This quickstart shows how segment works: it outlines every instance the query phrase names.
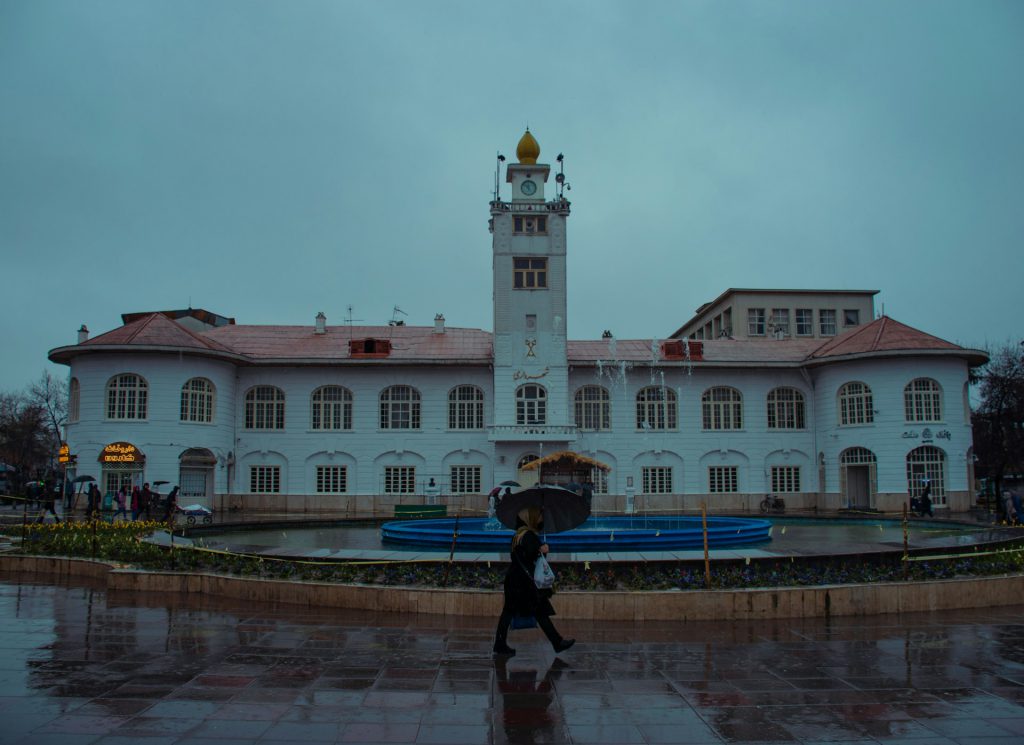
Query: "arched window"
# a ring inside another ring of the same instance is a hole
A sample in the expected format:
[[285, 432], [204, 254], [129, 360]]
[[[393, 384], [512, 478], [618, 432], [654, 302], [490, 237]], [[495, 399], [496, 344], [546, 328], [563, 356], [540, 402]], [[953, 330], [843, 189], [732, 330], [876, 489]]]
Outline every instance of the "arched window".
[[534, 461], [539, 459], [539, 456], [535, 454], [528, 454], [519, 459], [517, 466], [517, 470], [522, 470], [525, 466]]
[[77, 378], [71, 378], [69, 385], [68, 418], [68, 422], [78, 422], [80, 413], [80, 385]]
[[519, 387], [516, 391], [516, 416], [518, 425], [527, 425], [546, 424], [546, 390], [541, 386], [532, 384]]
[[479, 387], [472, 385], [458, 385], [448, 393], [448, 428], [462, 430], [479, 430], [484, 428], [484, 393]]
[[839, 390], [839, 416], [841, 425], [857, 425], [873, 423], [874, 416], [872, 391], [866, 384], [859, 382], [851, 382], [842, 386]]
[[782, 387], [770, 391], [767, 397], [767, 420], [769, 429], [805, 429], [805, 400], [802, 392], [793, 388]]
[[384, 389], [380, 395], [380, 429], [420, 429], [421, 404], [419, 392], [410, 386], [402, 385], [395, 385]]
[[937, 422], [942, 421], [941, 388], [935, 380], [927, 378], [918, 378], [910, 382], [904, 389], [905, 417], [907, 422]]
[[184, 422], [212, 423], [214, 416], [215, 389], [211, 381], [204, 378], [192, 378], [184, 384], [181, 391], [180, 420]]
[[311, 429], [316, 430], [352, 430], [352, 393], [345, 387], [334, 385], [328, 385], [315, 389], [311, 397]]
[[245, 396], [245, 429], [285, 429], [285, 393], [275, 386], [261, 385], [250, 389]]
[[140, 420], [147, 419], [148, 385], [144, 378], [136, 374], [126, 373], [111, 378], [107, 385], [107, 401], [106, 418], [117, 420]]
[[674, 390], [660, 386], [652, 386], [641, 389], [637, 394], [636, 401], [636, 426], [638, 430], [674, 430], [677, 426], [677, 398]]
[[931, 486], [930, 498], [935, 506], [946, 505], [945, 478], [945, 453], [939, 448], [932, 446], [920, 446], [907, 454], [906, 462], [908, 485], [908, 492], [914, 496], [920, 495], [926, 482]]
[[702, 418], [704, 430], [725, 430], [742, 429], [742, 397], [739, 391], [733, 388], [721, 386], [708, 389], [702, 396]]
[[611, 426], [610, 421], [610, 397], [607, 389], [597, 385], [586, 385], [577, 390], [575, 394], [575, 422], [577, 427], [582, 430], [609, 430]]

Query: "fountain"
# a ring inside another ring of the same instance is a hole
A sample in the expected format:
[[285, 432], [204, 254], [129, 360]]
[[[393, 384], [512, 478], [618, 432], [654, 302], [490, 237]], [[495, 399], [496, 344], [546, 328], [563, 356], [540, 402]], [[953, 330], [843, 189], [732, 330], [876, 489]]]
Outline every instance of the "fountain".
[[[554, 552], [591, 551], [618, 552], [644, 550], [658, 551], [703, 548], [703, 533], [702, 518], [697, 516], [655, 516], [651, 517], [603, 516], [590, 518], [579, 528], [561, 533], [545, 535], [545, 539]], [[489, 518], [460, 518], [457, 527], [455, 518], [389, 521], [380, 526], [383, 542], [423, 546], [451, 546], [453, 532], [458, 531], [458, 544], [465, 548], [507, 550], [513, 531], [501, 526], [496, 530], [488, 526]], [[770, 542], [772, 524], [769, 520], [757, 518], [708, 516], [707, 521], [708, 546], [714, 549]]]

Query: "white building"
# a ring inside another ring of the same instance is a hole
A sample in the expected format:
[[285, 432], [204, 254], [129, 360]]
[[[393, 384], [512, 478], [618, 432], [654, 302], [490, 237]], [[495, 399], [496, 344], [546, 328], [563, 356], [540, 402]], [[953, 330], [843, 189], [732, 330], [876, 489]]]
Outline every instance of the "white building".
[[[490, 203], [493, 244], [494, 332], [448, 327], [439, 315], [432, 326], [329, 326], [321, 313], [310, 326], [246, 326], [203, 310], [169, 311], [124, 316], [125, 325], [90, 339], [82, 328], [78, 344], [52, 349], [49, 359], [70, 366], [71, 396], [67, 441], [83, 474], [97, 464], [105, 491], [125, 481], [180, 482], [185, 500], [208, 500], [223, 508], [390, 510], [391, 504], [437, 498], [465, 508], [482, 509], [491, 486], [507, 478], [526, 483], [534, 476], [520, 466], [555, 450], [574, 450], [610, 465], [609, 474], [595, 474], [598, 510], [722, 509], [755, 509], [765, 493], [781, 493], [792, 507], [897, 509], [928, 476], [936, 508], [968, 508], [972, 465], [967, 369], [986, 360], [984, 352], [962, 348], [883, 317], [871, 321], [873, 292], [729, 290], [666, 340], [566, 339], [567, 223], [571, 211], [556, 178], [553, 196], [545, 197], [551, 167], [537, 163], [540, 147], [527, 131], [505, 173], [513, 198]], [[814, 333], [724, 334], [720, 326], [742, 306], [745, 324], [758, 292], [767, 297], [764, 308], [860, 309], [856, 322], [824, 334], [816, 321]], [[691, 327], [699, 338], [678, 336]]]

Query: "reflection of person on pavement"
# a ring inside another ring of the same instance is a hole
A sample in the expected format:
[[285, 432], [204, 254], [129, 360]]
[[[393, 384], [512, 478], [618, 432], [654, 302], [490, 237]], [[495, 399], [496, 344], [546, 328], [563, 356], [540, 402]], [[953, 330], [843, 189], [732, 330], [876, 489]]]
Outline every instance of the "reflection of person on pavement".
[[561, 713], [552, 710], [554, 702], [554, 684], [568, 664], [559, 658], [555, 659], [545, 674], [538, 680], [538, 671], [534, 669], [520, 669], [508, 670], [508, 657], [498, 656], [494, 662], [502, 725], [508, 742], [522, 743], [526, 745], [537, 743], [562, 742], [561, 733], [554, 731], [562, 721]]

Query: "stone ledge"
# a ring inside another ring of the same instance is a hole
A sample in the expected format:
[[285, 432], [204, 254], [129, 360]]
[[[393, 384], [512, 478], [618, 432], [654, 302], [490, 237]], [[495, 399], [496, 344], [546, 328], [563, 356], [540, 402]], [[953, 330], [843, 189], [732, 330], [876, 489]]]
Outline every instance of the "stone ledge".
[[[914, 582], [736, 590], [688, 591], [569, 591], [557, 593], [554, 602], [559, 618], [638, 622], [647, 620], [680, 621], [747, 620], [869, 615], [1001, 606], [1019, 603], [1024, 594], [1024, 574], [992, 577]], [[208, 573], [156, 572], [121, 568], [109, 563], [84, 559], [0, 554], [0, 570], [104, 581], [109, 591], [199, 594], [239, 600], [315, 607], [458, 616], [498, 616], [502, 603], [501, 591], [334, 584], [249, 578]]]

